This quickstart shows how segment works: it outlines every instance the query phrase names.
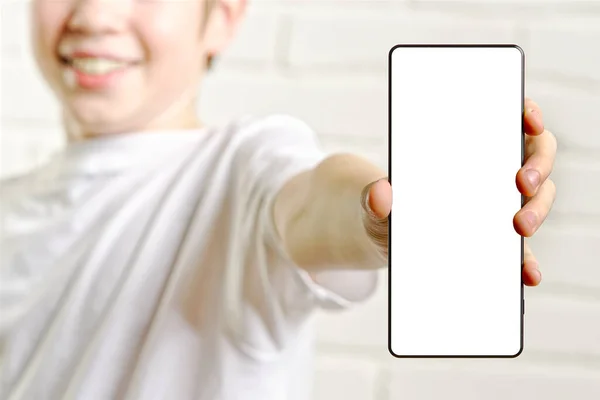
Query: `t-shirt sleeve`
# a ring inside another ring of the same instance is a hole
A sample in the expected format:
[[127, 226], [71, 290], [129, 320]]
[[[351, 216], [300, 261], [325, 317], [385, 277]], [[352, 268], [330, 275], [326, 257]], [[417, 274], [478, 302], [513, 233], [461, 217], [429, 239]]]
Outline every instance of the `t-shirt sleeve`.
[[370, 296], [376, 287], [378, 271], [324, 271], [312, 276], [296, 265], [289, 257], [275, 226], [273, 208], [277, 194], [288, 181], [299, 173], [312, 169], [326, 157], [318, 143], [316, 134], [307, 124], [290, 116], [276, 115], [257, 122], [249, 127], [240, 144], [240, 153], [237, 166], [243, 173], [238, 181], [246, 195], [240, 198], [247, 199], [248, 233], [254, 236], [255, 248], [250, 251], [245, 264], [251, 269], [249, 278], [250, 282], [260, 279], [249, 292], [251, 296], [269, 297], [268, 301], [276, 302], [282, 313], [303, 315], [315, 308], [328, 309], [343, 309]]

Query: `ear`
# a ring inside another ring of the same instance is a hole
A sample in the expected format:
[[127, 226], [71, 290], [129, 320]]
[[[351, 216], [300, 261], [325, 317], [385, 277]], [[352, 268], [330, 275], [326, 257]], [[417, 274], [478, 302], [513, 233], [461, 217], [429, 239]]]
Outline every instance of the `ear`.
[[245, 15], [247, 3], [247, 0], [216, 0], [212, 8], [211, 13], [208, 17], [204, 33], [204, 39], [206, 51], [208, 56], [215, 56], [222, 52], [230, 43], [235, 36], [237, 30]]

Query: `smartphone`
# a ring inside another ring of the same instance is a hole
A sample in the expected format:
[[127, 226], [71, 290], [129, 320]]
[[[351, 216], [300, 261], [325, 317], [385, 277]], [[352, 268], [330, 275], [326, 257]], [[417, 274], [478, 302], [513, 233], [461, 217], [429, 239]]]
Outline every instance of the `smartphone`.
[[390, 218], [389, 263], [389, 352], [396, 357], [516, 357], [523, 351], [523, 320], [524, 308], [522, 274], [523, 256], [523, 238], [514, 230], [513, 217], [522, 206], [524, 200], [516, 186], [516, 174], [523, 164], [524, 150], [523, 116], [524, 104], [524, 52], [517, 45], [396, 45], [389, 53], [389, 178], [394, 191]]

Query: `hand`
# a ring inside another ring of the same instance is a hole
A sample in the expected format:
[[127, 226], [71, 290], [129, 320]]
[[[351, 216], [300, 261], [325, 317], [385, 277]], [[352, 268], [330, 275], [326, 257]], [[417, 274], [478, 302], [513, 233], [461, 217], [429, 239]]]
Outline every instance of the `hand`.
[[[554, 183], [549, 177], [554, 165], [557, 146], [556, 139], [553, 134], [545, 129], [541, 111], [537, 104], [530, 99], [526, 99], [525, 106], [524, 122], [526, 135], [525, 142], [525, 164], [518, 172], [516, 178], [516, 183], [519, 190], [526, 198], [525, 206], [514, 216], [513, 222], [515, 229], [521, 236], [530, 237], [537, 231], [545, 220], [553, 205], [556, 194], [556, 189]], [[523, 277], [524, 283], [529, 286], [537, 286], [541, 280], [541, 274], [538, 268], [538, 264], [529, 246], [525, 242]]]
[[[553, 205], [556, 193], [555, 185], [549, 177], [553, 168], [557, 146], [556, 139], [552, 133], [544, 129], [542, 113], [537, 104], [530, 99], [526, 99], [524, 117], [525, 135], [525, 163], [516, 176], [516, 185], [521, 194], [527, 198], [523, 208], [514, 215], [513, 223], [516, 231], [521, 236], [530, 237], [537, 232], [549, 213]], [[392, 205], [392, 188], [387, 180], [379, 180], [367, 186], [364, 192], [364, 202], [369, 210], [365, 219], [365, 227], [370, 237], [382, 250], [387, 258], [388, 248], [388, 218]], [[523, 280], [526, 286], [537, 286], [541, 280], [541, 274], [538, 268], [538, 264], [529, 246], [525, 242], [524, 253]]]

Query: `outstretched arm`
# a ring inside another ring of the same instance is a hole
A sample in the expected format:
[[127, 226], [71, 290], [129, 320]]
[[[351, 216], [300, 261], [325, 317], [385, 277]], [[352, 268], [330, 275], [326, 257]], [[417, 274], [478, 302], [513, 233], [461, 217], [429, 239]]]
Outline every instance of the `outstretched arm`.
[[[301, 174], [291, 179], [280, 192], [275, 203], [275, 223], [288, 252], [295, 263], [310, 272], [328, 269], [366, 269], [383, 267], [387, 264], [388, 228], [387, 218], [392, 207], [392, 188], [385, 178], [386, 173], [368, 161], [355, 155], [336, 155], [328, 158], [312, 170]], [[554, 184], [549, 177], [553, 167], [556, 151], [556, 140], [552, 133], [544, 129], [541, 110], [533, 101], [527, 99], [524, 114], [526, 132], [526, 147], [525, 164], [516, 174], [516, 187], [528, 200], [514, 218], [515, 232], [528, 238], [538, 231], [553, 206], [556, 191]], [[529, 247], [525, 245], [524, 283], [535, 287], [541, 279], [537, 262]]]
[[386, 173], [368, 161], [355, 155], [341, 154], [328, 157], [314, 169], [296, 176], [284, 186], [275, 203], [275, 219], [278, 230], [293, 261], [301, 267], [309, 271], [338, 268], [347, 269], [381, 268], [386, 264], [388, 224], [387, 220], [391, 207], [392, 194], [390, 184], [384, 178]]

